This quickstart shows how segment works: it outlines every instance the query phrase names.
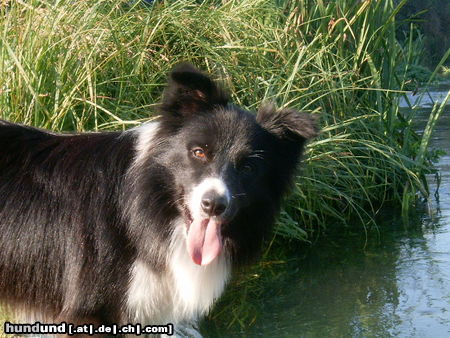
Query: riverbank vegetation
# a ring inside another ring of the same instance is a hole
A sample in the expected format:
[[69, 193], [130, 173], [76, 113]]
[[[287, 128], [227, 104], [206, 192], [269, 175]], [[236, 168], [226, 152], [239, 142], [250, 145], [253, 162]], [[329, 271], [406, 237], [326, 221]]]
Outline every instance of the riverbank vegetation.
[[189, 1], [157, 2], [149, 7], [137, 2], [96, 0], [92, 1], [18, 1], [2, 8], [0, 58], [0, 102], [2, 118], [56, 130], [87, 130], [126, 129], [155, 116], [155, 103], [159, 100], [167, 72], [179, 61], [187, 60], [217, 75], [231, 91], [237, 103], [255, 111], [261, 101], [274, 101], [280, 106], [289, 106], [321, 115], [322, 135], [310, 144], [303, 171], [280, 219], [278, 231], [287, 236], [306, 240], [308, 232], [336, 221], [344, 223], [356, 214], [366, 224], [386, 201], [395, 201], [400, 204], [418, 192], [427, 195], [427, 189], [423, 174], [431, 169], [430, 164], [433, 154], [426, 152], [417, 160], [422, 138], [410, 127], [414, 116], [404, 116], [398, 109], [398, 98], [407, 83], [409, 66], [419, 64], [421, 46], [412, 38], [403, 46], [396, 41], [396, 15], [406, 0], [397, 5], [392, 1], [280, 1], [256, 0], [234, 1]]
[[304, 165], [278, 222], [277, 234], [293, 239], [308, 240], [323, 228], [358, 220], [362, 228], [371, 224], [374, 215], [387, 203], [396, 204], [406, 212], [420, 196], [427, 198], [428, 192], [425, 174], [433, 170], [432, 164], [435, 154], [426, 148], [433, 127], [420, 134], [413, 130], [414, 113], [400, 112], [398, 102], [408, 85], [410, 68], [420, 63], [422, 45], [412, 32], [403, 43], [398, 43], [396, 16], [407, 1], [298, 0], [294, 1], [249, 0], [212, 1], [156, 1], [151, 6], [135, 1], [86, 0], [82, 1], [56, 0], [12, 1], [0, 7], [0, 118], [60, 131], [115, 130], [133, 127], [155, 116], [155, 104], [160, 98], [167, 73], [178, 61], [189, 61], [219, 78], [230, 91], [236, 103], [255, 111], [262, 101], [274, 101], [279, 106], [288, 106], [320, 115], [322, 134], [309, 144]]

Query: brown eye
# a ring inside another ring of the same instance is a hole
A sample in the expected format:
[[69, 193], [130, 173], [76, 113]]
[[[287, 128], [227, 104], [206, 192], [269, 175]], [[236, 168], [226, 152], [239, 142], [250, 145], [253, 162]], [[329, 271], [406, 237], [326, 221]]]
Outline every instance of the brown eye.
[[203, 149], [201, 148], [194, 148], [192, 151], [194, 157], [195, 157], [202, 160], [206, 160], [206, 155]]

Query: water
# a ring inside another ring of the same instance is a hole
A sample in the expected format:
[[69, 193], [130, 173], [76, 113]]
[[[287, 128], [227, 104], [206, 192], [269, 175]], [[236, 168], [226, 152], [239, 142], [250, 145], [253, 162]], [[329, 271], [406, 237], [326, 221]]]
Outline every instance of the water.
[[[243, 327], [237, 324], [227, 328], [220, 322], [220, 314], [216, 319], [207, 321], [202, 325], [201, 332], [207, 337], [228, 337], [232, 336], [259, 337], [450, 337], [450, 105], [438, 123], [432, 139], [431, 147], [443, 149], [447, 154], [437, 163], [441, 176], [439, 192], [430, 204], [429, 209], [419, 208], [412, 215], [408, 226], [403, 223], [398, 211], [385, 212], [378, 222], [378, 229], [363, 233], [360, 228], [336, 230], [323, 236], [311, 247], [297, 251], [285, 264], [275, 264], [267, 270], [257, 284], [258, 291], [248, 294], [236, 292], [233, 301], [240, 304], [242, 296], [251, 307], [250, 315], [255, 317], [252, 325]], [[420, 104], [423, 108], [417, 117], [418, 127], [426, 123], [432, 101], [442, 99], [450, 88], [450, 83], [444, 83], [425, 96]], [[432, 192], [437, 188], [435, 177], [430, 175], [429, 182]], [[417, 96], [410, 96], [413, 104]]]

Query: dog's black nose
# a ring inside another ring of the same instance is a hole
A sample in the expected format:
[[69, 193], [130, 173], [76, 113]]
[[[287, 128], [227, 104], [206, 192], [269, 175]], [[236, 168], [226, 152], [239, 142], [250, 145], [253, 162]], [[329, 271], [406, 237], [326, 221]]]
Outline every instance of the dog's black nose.
[[201, 207], [204, 212], [210, 216], [218, 216], [222, 214], [226, 209], [228, 205], [228, 202], [226, 196], [220, 195], [215, 192], [215, 191], [205, 192], [201, 201]]

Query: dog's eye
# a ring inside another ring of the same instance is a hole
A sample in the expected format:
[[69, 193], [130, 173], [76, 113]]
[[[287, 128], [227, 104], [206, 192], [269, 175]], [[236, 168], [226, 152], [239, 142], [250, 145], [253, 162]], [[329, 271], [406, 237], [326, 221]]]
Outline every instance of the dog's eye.
[[191, 150], [194, 157], [199, 159], [202, 160], [206, 160], [206, 155], [203, 149], [201, 148], [195, 148]]

